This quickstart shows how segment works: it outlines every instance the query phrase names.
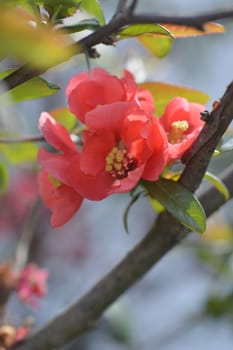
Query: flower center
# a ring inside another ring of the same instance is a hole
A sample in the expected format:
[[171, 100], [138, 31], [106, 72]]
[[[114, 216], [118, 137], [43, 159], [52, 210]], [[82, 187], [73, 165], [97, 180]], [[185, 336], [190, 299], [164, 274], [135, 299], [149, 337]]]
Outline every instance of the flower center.
[[169, 143], [174, 144], [181, 142], [183, 137], [183, 134], [188, 130], [189, 126], [188, 122], [185, 120], [181, 121], [176, 121], [171, 124], [171, 129], [169, 133], [168, 138]]
[[111, 174], [111, 176], [115, 179], [119, 179], [119, 180], [127, 177], [128, 176], [128, 172], [133, 170], [135, 169], [137, 165], [137, 161], [135, 157], [134, 157], [123, 148], [119, 147], [119, 148], [115, 146], [107, 156], [105, 160], [106, 162], [105, 171]]

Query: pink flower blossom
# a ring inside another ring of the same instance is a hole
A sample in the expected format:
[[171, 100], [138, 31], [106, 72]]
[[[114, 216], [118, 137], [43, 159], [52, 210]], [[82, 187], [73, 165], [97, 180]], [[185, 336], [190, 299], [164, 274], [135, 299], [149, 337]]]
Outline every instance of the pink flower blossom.
[[200, 113], [206, 108], [202, 105], [197, 103], [190, 103], [185, 99], [180, 97], [176, 97], [169, 102], [166, 108], [164, 113], [159, 120], [161, 124], [165, 130], [167, 134], [168, 140], [168, 162], [173, 161], [180, 159], [184, 153], [193, 143], [196, 139], [200, 132], [202, 128], [204, 123], [200, 118]]
[[[73, 146], [69, 148], [63, 141], [63, 139], [59, 142], [56, 136], [56, 145], [60, 154], [50, 153], [41, 148], [38, 158], [41, 165], [48, 173], [67, 186], [71, 188], [81, 196], [93, 200], [100, 200], [113, 193], [129, 191], [136, 186], [141, 177], [146, 179], [157, 180], [167, 161], [167, 139], [165, 133], [156, 118], [151, 120], [147, 118], [141, 110], [135, 111], [131, 111], [131, 105], [124, 103], [119, 104], [100, 106], [88, 113], [86, 119], [90, 128], [86, 133], [82, 151], [75, 150]], [[40, 120], [41, 129], [47, 141], [54, 146], [53, 133], [56, 133], [58, 126], [56, 122], [47, 114], [43, 113]], [[108, 118], [112, 114], [116, 118]]]
[[38, 307], [37, 300], [35, 300], [39, 297], [43, 297], [46, 295], [47, 289], [46, 283], [47, 281], [48, 275], [48, 271], [44, 269], [39, 268], [38, 266], [32, 263], [28, 265], [27, 265], [23, 271], [22, 272], [19, 278], [17, 288], [17, 294], [20, 300], [26, 303], [27, 303], [33, 307]]
[[136, 107], [144, 110], [146, 114], [150, 116], [154, 109], [153, 99], [149, 91], [145, 90], [138, 90], [137, 86], [131, 73], [126, 70], [124, 72], [124, 77], [120, 79], [116, 76], [110, 74], [102, 68], [96, 68], [89, 72], [83, 72], [79, 73], [72, 78], [69, 83], [66, 90], [70, 111], [81, 121], [86, 124], [86, 114], [90, 111], [101, 105], [110, 105], [117, 102], [130, 102], [136, 105]]

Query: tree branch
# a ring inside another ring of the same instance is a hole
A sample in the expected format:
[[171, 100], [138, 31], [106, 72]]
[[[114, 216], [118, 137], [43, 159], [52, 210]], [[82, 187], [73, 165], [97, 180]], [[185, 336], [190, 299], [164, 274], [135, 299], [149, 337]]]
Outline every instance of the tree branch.
[[[93, 327], [98, 319], [105, 310], [110, 305], [124, 292], [138, 280], [171, 249], [184, 238], [190, 232], [166, 211], [159, 215], [153, 227], [142, 241], [111, 271], [100, 281], [85, 295], [78, 301], [72, 305], [63, 313], [47, 324], [28, 339], [21, 345], [17, 347], [17, 350], [47, 350], [56, 348], [61, 346]], [[220, 137], [230, 123], [233, 116], [233, 83], [227, 89], [222, 99], [218, 108], [211, 113], [213, 120], [204, 127], [200, 136], [194, 146], [196, 153], [190, 153], [186, 160], [187, 164], [180, 181], [183, 184], [192, 191], [197, 188], [200, 183], [203, 175], [207, 168], [211, 154], [218, 143]], [[211, 187], [202, 194], [200, 199], [204, 206], [208, 216], [225, 203], [223, 196], [218, 194], [216, 196], [216, 200], [212, 200], [214, 194], [216, 194], [216, 189]], [[233, 198], [233, 166], [227, 172], [223, 174], [222, 179], [229, 187], [230, 197]], [[204, 135], [210, 131], [210, 135], [205, 140]], [[198, 176], [200, 171], [202, 176]], [[211, 201], [207, 200], [211, 197]]]
[[[157, 14], [152, 15], [148, 14], [143, 14], [137, 15], [128, 11], [122, 12], [122, 8], [126, 5], [126, 1], [122, 0], [118, 4], [120, 12], [116, 11], [109, 23], [101, 27], [94, 32], [80, 40], [73, 45], [76, 49], [74, 54], [78, 54], [87, 52], [94, 46], [103, 42], [108, 37], [117, 33], [122, 28], [131, 24], [156, 24], [158, 23], [163, 24], [167, 23], [179, 25], [193, 26], [199, 29], [203, 30], [203, 26], [205, 22], [222, 19], [231, 18], [233, 17], [233, 9], [232, 7], [227, 10], [221, 11], [211, 12], [203, 14], [191, 16], [169, 16]], [[17, 70], [6, 77], [2, 81], [5, 83], [9, 90], [45, 72], [46, 69], [37, 70], [33, 69], [26, 65], [24, 65]], [[131, 3], [136, 5], [136, 0]], [[46, 68], [48, 69], [53, 67], [51, 66]]]

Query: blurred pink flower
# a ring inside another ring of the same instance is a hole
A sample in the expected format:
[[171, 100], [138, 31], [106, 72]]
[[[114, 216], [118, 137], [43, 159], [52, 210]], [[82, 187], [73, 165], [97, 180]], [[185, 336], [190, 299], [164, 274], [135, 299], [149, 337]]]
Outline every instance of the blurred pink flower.
[[36, 264], [30, 262], [24, 269], [19, 277], [17, 287], [17, 294], [20, 300], [30, 305], [34, 308], [38, 307], [37, 298], [45, 296], [47, 291], [47, 286], [46, 284], [48, 276], [48, 271], [44, 269], [39, 268]]

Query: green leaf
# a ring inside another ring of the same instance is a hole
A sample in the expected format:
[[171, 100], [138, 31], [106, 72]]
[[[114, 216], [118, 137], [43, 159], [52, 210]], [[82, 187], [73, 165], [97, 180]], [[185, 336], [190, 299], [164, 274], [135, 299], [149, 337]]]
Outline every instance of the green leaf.
[[200, 203], [193, 193], [189, 191], [183, 186], [180, 183], [169, 180], [163, 179], [162, 178], [155, 182], [148, 182], [144, 181], [143, 184], [151, 197], [157, 199], [177, 220], [190, 229], [199, 233], [203, 233], [206, 229], [206, 217], [203, 209]]
[[130, 25], [127, 27], [118, 32], [116, 35], [119, 39], [123, 39], [127, 38], [140, 36], [144, 34], [148, 35], [151, 34], [159, 34], [159, 36], [172, 37], [172, 36], [169, 30], [157, 24], [138, 24], [134, 25]]
[[67, 107], [61, 107], [50, 111], [49, 112], [50, 115], [61, 124], [68, 130], [70, 131], [76, 126], [77, 122], [77, 118], [71, 113]]
[[8, 162], [13, 165], [18, 165], [23, 163], [35, 161], [37, 158], [38, 148], [34, 143], [30, 142], [22, 142], [20, 143], [0, 143], [0, 151], [7, 161]]
[[[59, 86], [53, 83], [49, 82], [44, 79], [40, 77], [36, 77], [12, 89], [8, 92], [4, 93], [1, 97], [6, 97], [6, 101], [14, 102], [15, 103], [27, 100], [45, 97], [50, 96], [56, 93], [60, 88]], [[16, 70], [6, 70], [8, 71], [0, 72], [0, 79], [2, 79], [15, 71]]]
[[146, 35], [142, 35], [142, 36], [137, 37], [137, 40], [148, 50], [155, 56], [160, 58], [164, 57], [169, 54], [170, 51], [172, 47], [173, 41], [172, 37]]
[[90, 18], [92, 19], [87, 19], [83, 20], [76, 24], [68, 26], [64, 26], [63, 29], [67, 31], [66, 32], [70, 33], [74, 33], [79, 32], [85, 30], [91, 30], [93, 31], [99, 28], [100, 26], [100, 25], [99, 21], [95, 18]]
[[230, 194], [228, 189], [224, 183], [223, 184], [222, 180], [213, 174], [209, 172], [206, 172], [204, 178], [210, 182], [224, 197], [226, 201], [227, 200], [230, 198]]
[[47, 10], [50, 15], [52, 18], [55, 14], [55, 18], [59, 20], [74, 15], [77, 10], [79, 7], [80, 0], [39, 0], [41, 1], [28, 0], [33, 3], [37, 3], [39, 5], [43, 5], [43, 7]]
[[7, 192], [8, 187], [9, 183], [9, 176], [8, 171], [5, 165], [1, 162], [0, 163], [0, 195], [1, 195]]
[[219, 152], [221, 153], [233, 150], [233, 138], [230, 139], [222, 144], [218, 149]]
[[172, 46], [173, 37], [169, 30], [165, 28], [158, 24], [137, 24], [135, 25], [130, 25], [119, 32], [115, 35], [119, 39], [123, 39], [132, 37], [136, 37], [139, 42], [147, 49], [153, 54], [158, 57], [163, 57], [169, 53]]
[[178, 96], [185, 98], [190, 102], [194, 102], [204, 104], [209, 101], [209, 96], [203, 92], [189, 88], [160, 82], [147, 82], [145, 83], [138, 84], [140, 88], [146, 89], [150, 91], [154, 98], [156, 109], [156, 115], [162, 115], [166, 106], [171, 99]]
[[102, 8], [98, 0], [82, 0], [80, 4], [81, 9], [84, 10], [90, 14], [96, 17], [99, 22], [101, 25], [105, 25], [106, 22], [105, 19], [102, 9]]

